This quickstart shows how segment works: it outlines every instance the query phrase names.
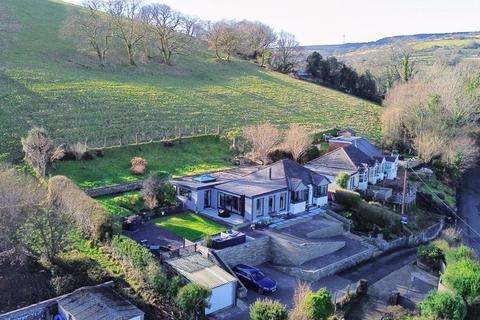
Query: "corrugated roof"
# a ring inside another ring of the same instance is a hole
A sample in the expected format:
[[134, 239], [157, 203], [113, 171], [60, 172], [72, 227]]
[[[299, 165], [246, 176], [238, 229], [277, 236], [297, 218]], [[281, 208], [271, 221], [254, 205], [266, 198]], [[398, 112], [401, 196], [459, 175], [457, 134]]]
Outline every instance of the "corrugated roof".
[[236, 282], [236, 278], [204, 257], [200, 254], [193, 254], [188, 256], [167, 261], [171, 266], [190, 281], [206, 287], [212, 289], [231, 282]]
[[67, 312], [72, 315], [73, 319], [78, 320], [124, 320], [143, 315], [144, 313], [109, 287], [101, 286], [96, 287], [91, 287], [81, 288], [76, 290], [70, 294], [58, 300], [58, 305]]

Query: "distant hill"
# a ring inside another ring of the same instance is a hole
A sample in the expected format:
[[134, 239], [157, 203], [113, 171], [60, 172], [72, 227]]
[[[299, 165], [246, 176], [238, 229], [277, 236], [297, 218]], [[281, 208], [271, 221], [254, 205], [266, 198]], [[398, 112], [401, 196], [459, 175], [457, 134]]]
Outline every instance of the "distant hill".
[[55, 0], [1, 0], [0, 5], [0, 30], [10, 30], [0, 37], [3, 41], [0, 52], [0, 159], [12, 160], [21, 156], [20, 138], [33, 126], [43, 126], [57, 142], [73, 142], [123, 136], [128, 137], [146, 133], [162, 133], [180, 127], [186, 135], [194, 130], [239, 127], [254, 123], [269, 121], [282, 127], [294, 122], [313, 128], [354, 127], [365, 135], [378, 139], [381, 131], [379, 119], [382, 107], [361, 99], [258, 67], [252, 63], [238, 59], [230, 63], [217, 62], [204, 45], [189, 55], [179, 56], [175, 66], [167, 66], [155, 63], [130, 67], [125, 64], [116, 64], [103, 70], [76, 50], [72, 40], [61, 35], [63, 24], [74, 6]]
[[369, 42], [347, 43], [343, 44], [321, 45], [316, 45], [304, 46], [304, 48], [310, 51], [317, 51], [323, 55], [341, 54], [361, 49], [365, 49], [392, 44], [396, 42], [418, 42], [435, 40], [446, 39], [473, 39], [480, 36], [480, 32], [476, 31], [474, 32], [462, 32], [440, 33], [426, 33], [410, 35], [401, 35], [382, 38], [378, 40]]

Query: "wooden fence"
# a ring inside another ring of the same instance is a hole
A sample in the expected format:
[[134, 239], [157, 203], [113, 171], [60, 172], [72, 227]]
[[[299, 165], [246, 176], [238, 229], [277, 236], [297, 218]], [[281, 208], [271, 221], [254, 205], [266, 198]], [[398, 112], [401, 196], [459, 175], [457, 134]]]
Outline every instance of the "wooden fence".
[[173, 128], [167, 128], [153, 131], [145, 132], [140, 131], [131, 135], [117, 135], [98, 137], [86, 137], [78, 141], [73, 141], [65, 139], [54, 139], [55, 145], [70, 144], [81, 143], [85, 145], [87, 149], [100, 149], [123, 146], [130, 146], [156, 142], [161, 142], [171, 140], [177, 140], [183, 138], [190, 138], [206, 136], [218, 136], [224, 134], [227, 130], [220, 127], [221, 126], [211, 127], [205, 126], [191, 127], [182, 127], [176, 126]]

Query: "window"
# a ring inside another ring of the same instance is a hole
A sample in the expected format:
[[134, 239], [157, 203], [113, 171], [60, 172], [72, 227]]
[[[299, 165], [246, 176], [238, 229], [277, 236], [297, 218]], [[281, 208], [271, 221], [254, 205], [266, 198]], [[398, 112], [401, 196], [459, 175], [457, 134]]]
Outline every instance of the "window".
[[240, 198], [232, 195], [223, 193], [219, 193], [218, 203], [218, 207], [224, 209], [225, 209], [234, 213], [239, 213], [240, 211]]
[[304, 190], [300, 191], [292, 191], [291, 194], [291, 199], [292, 203], [298, 203], [306, 201], [306, 200], [308, 196], [308, 190]]
[[260, 198], [256, 199], [256, 211], [255, 211], [257, 216], [262, 216], [263, 214], [263, 198]]
[[279, 205], [279, 207], [280, 211], [285, 210], [286, 210], [286, 193], [284, 192], [280, 194]]
[[367, 182], [368, 178], [367, 179], [368, 173], [368, 171], [360, 171], [359, 174], [359, 183], [362, 183]]
[[273, 213], [275, 210], [275, 196], [273, 195], [268, 197], [268, 213]]
[[179, 193], [179, 195], [187, 198], [187, 199], [191, 199], [191, 197], [192, 191], [189, 189], [183, 187], [179, 187], [178, 195]]
[[209, 208], [211, 205], [211, 190], [206, 190], [204, 193], [204, 206], [205, 208]]
[[321, 185], [319, 186], [315, 186], [314, 191], [314, 196], [315, 198], [319, 198], [322, 197], [327, 196], [327, 191], [328, 185]]

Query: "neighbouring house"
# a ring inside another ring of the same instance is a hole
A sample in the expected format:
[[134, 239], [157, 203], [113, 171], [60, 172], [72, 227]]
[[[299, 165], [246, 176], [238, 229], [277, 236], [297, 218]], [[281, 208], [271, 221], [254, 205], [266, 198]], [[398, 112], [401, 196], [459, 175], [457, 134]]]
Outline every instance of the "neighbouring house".
[[331, 190], [336, 188], [335, 177], [342, 172], [346, 172], [350, 177], [348, 185], [348, 189], [365, 191], [369, 184], [374, 185], [379, 181], [396, 179], [398, 166], [398, 155], [388, 155], [384, 154], [375, 146], [366, 139], [355, 135], [354, 131], [345, 131], [344, 135], [342, 136], [329, 139], [329, 152], [322, 156], [307, 163], [305, 167], [313, 171], [326, 176], [332, 181]]
[[211, 295], [209, 301], [209, 307], [205, 309], [205, 314], [208, 315], [220, 310], [232, 307], [236, 304], [237, 279], [205, 257], [198, 253], [196, 253], [183, 257], [179, 257], [171, 260], [167, 260], [166, 263], [178, 273], [184, 277], [189, 281], [203, 286], [211, 290]]
[[0, 320], [51, 320], [55, 319], [76, 320], [99, 320], [103, 319], [116, 320], [144, 320], [144, 312], [140, 310], [114, 290], [114, 283], [111, 281], [100, 285], [80, 288], [71, 293], [48, 300], [20, 309], [1, 315]]
[[239, 172], [235, 170], [234, 171], [174, 179], [172, 183], [176, 186], [178, 199], [182, 202], [187, 209], [194, 211], [217, 211], [221, 209], [235, 216], [240, 217], [243, 221], [253, 223], [263, 219], [285, 214], [296, 214], [304, 212], [313, 207], [319, 207], [327, 204], [328, 199], [327, 194], [329, 180], [324, 176], [298, 164], [291, 160], [286, 159], [261, 168], [245, 169]]

